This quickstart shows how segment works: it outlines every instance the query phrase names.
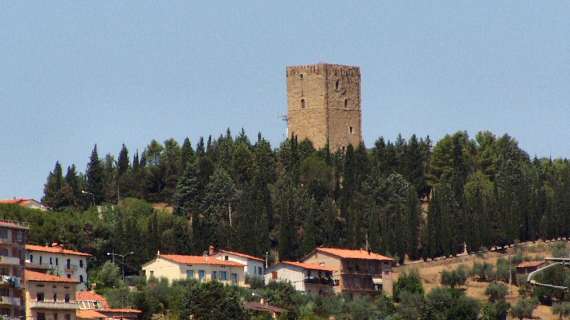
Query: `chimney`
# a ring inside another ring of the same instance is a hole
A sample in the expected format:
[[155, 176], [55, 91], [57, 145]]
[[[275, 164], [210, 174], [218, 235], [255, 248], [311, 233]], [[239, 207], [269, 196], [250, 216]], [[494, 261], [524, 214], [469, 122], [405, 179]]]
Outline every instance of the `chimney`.
[[216, 254], [216, 249], [214, 245], [209, 245], [208, 250], [208, 255], [210, 255], [211, 256]]

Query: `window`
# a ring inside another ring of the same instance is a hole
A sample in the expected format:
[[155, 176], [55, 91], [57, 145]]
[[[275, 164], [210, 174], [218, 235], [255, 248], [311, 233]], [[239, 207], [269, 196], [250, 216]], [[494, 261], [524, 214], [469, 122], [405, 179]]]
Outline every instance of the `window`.
[[229, 259], [230, 258], [226, 255], [224, 258], [225, 261], [228, 261]]
[[70, 279], [71, 278], [71, 274], [67, 274], [67, 278]]
[[44, 293], [42, 292], [38, 292], [36, 295], [36, 301], [41, 302], [45, 301], [44, 300]]
[[217, 271], [212, 271], [211, 276], [211, 280], [217, 280]]
[[227, 281], [227, 272], [225, 271], [220, 271], [220, 273], [219, 277], [221, 281]]
[[83, 283], [84, 282], [83, 275], [80, 275], [79, 278], [80, 283]]
[[303, 74], [299, 74], [299, 77], [302, 81], [303, 79]]
[[199, 281], [204, 281], [205, 277], [205, 271], [203, 270], [199, 270], [198, 274], [199, 276]]
[[65, 298], [65, 303], [69, 303], [70, 301], [70, 295], [69, 294], [65, 294], [64, 300]]
[[39, 263], [41, 266], [43, 258], [41, 255], [39, 258]]
[[57, 295], [55, 292], [53, 295], [53, 301], [56, 302], [57, 302]]
[[82, 268], [83, 268], [83, 266], [84, 264], [82, 259], [80, 259], [79, 262], [79, 267]]
[[238, 282], [238, 277], [237, 273], [231, 273], [231, 281], [234, 285], [235, 284]]
[[69, 314], [65, 314], [64, 319], [67, 320], [71, 320], [71, 315]]
[[335, 85], [335, 90], [339, 91], [337, 90], [339, 90], [340, 80], [336, 80]]
[[71, 263], [70, 259], [67, 259], [66, 262], [66, 268], [69, 269], [71, 268]]
[[301, 108], [305, 108], [306, 105], [305, 100], [306, 99], [301, 99]]
[[30, 263], [33, 263], [33, 256], [34, 255], [30, 254], [29, 259], [30, 259]]
[[349, 128], [349, 133], [352, 134], [353, 134], [353, 128], [351, 125]]
[[49, 257], [49, 264], [52, 265], [53, 263], [53, 258], [51, 257]]
[[192, 270], [187, 270], [186, 275], [187, 273], [187, 279], [194, 279], [194, 271]]
[[4, 287], [0, 288], [0, 296], [4, 297], [8, 297], [10, 296], [10, 292], [8, 287]]
[[150, 270], [150, 277], [154, 277], [154, 270]]
[[5, 256], [9, 256], [9, 250], [6, 248], [0, 248], [0, 255]]
[[24, 234], [22, 231], [17, 231], [16, 234], [16, 240], [19, 242], [23, 242]]
[[46, 320], [45, 313], [39, 312], [37, 314], [37, 320]]
[[348, 108], [348, 99], [345, 99], [344, 102], [344, 108]]
[[0, 238], [3, 239], [8, 239], [8, 230], [6, 229], [0, 229]]
[[263, 275], [263, 268], [262, 267], [258, 267], [258, 273], [259, 275]]
[[59, 264], [59, 260], [57, 256], [55, 259], [55, 263], [57, 267]]

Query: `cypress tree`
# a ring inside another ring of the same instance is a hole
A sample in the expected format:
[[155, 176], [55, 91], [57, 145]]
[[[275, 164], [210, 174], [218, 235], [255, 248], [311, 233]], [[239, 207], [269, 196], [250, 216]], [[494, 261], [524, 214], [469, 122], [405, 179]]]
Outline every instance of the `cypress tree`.
[[46, 183], [44, 186], [44, 195], [42, 201], [45, 205], [55, 210], [61, 209], [65, 204], [65, 198], [63, 193], [64, 181], [62, 172], [62, 168], [59, 162], [57, 161], [52, 172], [48, 176]]
[[102, 203], [105, 198], [104, 169], [100, 159], [99, 159], [97, 151], [97, 145], [95, 145], [92, 151], [89, 162], [87, 166], [86, 175], [86, 188], [94, 203], [98, 204]]

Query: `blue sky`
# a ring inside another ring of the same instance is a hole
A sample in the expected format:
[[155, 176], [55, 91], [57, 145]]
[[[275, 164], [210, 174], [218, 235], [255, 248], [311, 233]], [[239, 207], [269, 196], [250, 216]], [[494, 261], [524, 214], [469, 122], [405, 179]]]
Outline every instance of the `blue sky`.
[[531, 155], [561, 157], [570, 156], [570, 1], [565, 1], [234, 1], [4, 1], [0, 3], [0, 138], [0, 198], [19, 196], [40, 198], [46, 177], [57, 159], [65, 166], [74, 163], [83, 171], [93, 145], [97, 142], [101, 153], [117, 153], [123, 142], [132, 150], [141, 149], [152, 139], [164, 140], [171, 137], [181, 140], [188, 135], [194, 142], [202, 135], [217, 135], [229, 126], [235, 133], [242, 127], [251, 135], [261, 131], [275, 146], [284, 138], [285, 125], [279, 118], [286, 110], [285, 66], [321, 62], [360, 65], [362, 75], [363, 126], [365, 142], [370, 146], [379, 135], [393, 139], [399, 132], [408, 137], [412, 133], [437, 139], [456, 130], [468, 130], [471, 135], [480, 130], [512, 134]]

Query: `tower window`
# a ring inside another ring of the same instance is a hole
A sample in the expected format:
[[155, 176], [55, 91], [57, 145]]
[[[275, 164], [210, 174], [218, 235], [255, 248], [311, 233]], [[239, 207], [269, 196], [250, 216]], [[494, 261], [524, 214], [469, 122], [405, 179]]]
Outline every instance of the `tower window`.
[[301, 108], [305, 108], [306, 104], [305, 99], [301, 99]]
[[351, 125], [349, 128], [349, 133], [352, 134], [353, 134], [353, 128]]
[[339, 90], [340, 80], [336, 80], [335, 85], [335, 90], [339, 91], [337, 90]]
[[344, 102], [344, 107], [347, 108], [348, 108], [348, 99], [345, 99]]
[[302, 81], [303, 77], [303, 74], [299, 74], [299, 77]]

